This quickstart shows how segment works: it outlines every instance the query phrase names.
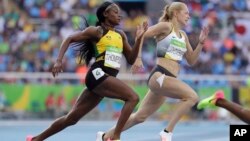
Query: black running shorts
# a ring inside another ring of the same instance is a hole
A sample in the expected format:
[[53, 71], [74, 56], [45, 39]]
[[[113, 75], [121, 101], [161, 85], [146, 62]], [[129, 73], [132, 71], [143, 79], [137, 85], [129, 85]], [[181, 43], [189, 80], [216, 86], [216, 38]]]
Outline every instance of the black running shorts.
[[166, 75], [166, 76], [177, 77], [175, 76], [170, 72], [166, 69], [159, 65], [156, 65], [152, 70], [148, 79], [148, 83], [150, 79], [155, 72], [159, 72]]
[[118, 70], [103, 66], [104, 62], [105, 61], [97, 61], [99, 62], [95, 62], [88, 71], [86, 77], [85, 81], [86, 83], [87, 88], [91, 91], [92, 90], [101, 83], [109, 76], [113, 76], [116, 77], [116, 75], [117, 75], [119, 71]]

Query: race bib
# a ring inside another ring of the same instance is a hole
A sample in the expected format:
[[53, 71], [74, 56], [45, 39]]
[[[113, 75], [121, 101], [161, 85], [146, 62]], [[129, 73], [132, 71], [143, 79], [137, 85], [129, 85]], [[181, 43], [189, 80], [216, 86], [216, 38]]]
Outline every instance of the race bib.
[[92, 69], [92, 73], [96, 80], [97, 80], [103, 76], [105, 75], [105, 74], [101, 68], [97, 68], [93, 70]]
[[186, 48], [186, 44], [174, 38], [173, 39], [172, 38], [168, 49], [167, 50], [166, 54], [165, 55], [166, 58], [169, 58], [175, 60], [182, 60], [182, 58], [187, 49]]
[[106, 48], [105, 61], [104, 65], [108, 67], [115, 68], [115, 69], [119, 69], [121, 65], [122, 51], [122, 49], [110, 46]]

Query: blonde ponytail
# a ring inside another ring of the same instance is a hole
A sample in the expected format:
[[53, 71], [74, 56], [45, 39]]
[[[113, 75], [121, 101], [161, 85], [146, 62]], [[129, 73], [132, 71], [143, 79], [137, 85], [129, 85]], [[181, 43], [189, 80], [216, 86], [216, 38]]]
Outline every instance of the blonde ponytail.
[[165, 6], [163, 12], [162, 16], [159, 18], [159, 22], [163, 22], [171, 20], [173, 18], [174, 12], [181, 11], [179, 10], [183, 9], [184, 6], [186, 6], [185, 3], [179, 2], [173, 2], [170, 4]]
[[170, 5], [166, 5], [164, 8], [162, 16], [159, 18], [159, 22], [163, 22], [168, 21], [170, 20], [169, 9]]

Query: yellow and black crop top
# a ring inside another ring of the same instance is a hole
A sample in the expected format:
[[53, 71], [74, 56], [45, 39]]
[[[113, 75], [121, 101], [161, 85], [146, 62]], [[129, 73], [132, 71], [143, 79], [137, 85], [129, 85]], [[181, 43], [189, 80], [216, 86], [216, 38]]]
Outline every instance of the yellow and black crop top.
[[95, 50], [96, 54], [96, 62], [101, 61], [99, 60], [104, 60], [104, 66], [112, 68], [119, 70], [121, 63], [123, 48], [123, 40], [120, 33], [119, 33], [115, 31], [109, 30], [96, 44]]

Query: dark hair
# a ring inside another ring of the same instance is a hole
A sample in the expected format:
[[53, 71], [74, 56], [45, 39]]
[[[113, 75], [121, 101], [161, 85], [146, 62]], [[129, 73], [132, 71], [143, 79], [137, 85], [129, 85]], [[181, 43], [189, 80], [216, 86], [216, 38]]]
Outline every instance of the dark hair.
[[98, 20], [96, 24], [96, 26], [101, 25], [102, 22], [104, 22], [105, 18], [103, 14], [104, 12], [107, 8], [109, 6], [114, 3], [110, 2], [106, 1], [107, 2], [102, 3], [99, 7], [96, 12], [96, 17], [97, 15]]
[[[88, 66], [90, 62], [90, 61], [95, 54], [94, 46], [92, 42], [88, 40], [84, 41], [78, 42], [74, 42], [72, 43], [68, 46], [73, 48], [78, 52], [79, 52], [80, 59], [80, 63], [81, 63], [83, 59]], [[85, 17], [83, 15], [81, 18], [80, 16], [80, 21], [78, 25], [74, 25], [77, 27], [77, 30], [82, 31], [88, 27], [89, 27], [89, 25]]]
[[[83, 59], [87, 65], [89, 65], [91, 58], [95, 56], [95, 52], [93, 43], [89, 40], [85, 40], [87, 41], [75, 42], [70, 44], [70, 47], [76, 48], [76, 52], [77, 51], [80, 53], [78, 54], [80, 57], [80, 63], [81, 63]], [[101, 25], [102, 22], [104, 22], [105, 18], [103, 14], [107, 7], [114, 3], [110, 2], [106, 1], [108, 2], [105, 2], [101, 5], [100, 6], [97, 10], [96, 14], [98, 19], [98, 23], [97, 21], [96, 25]], [[78, 30], [82, 31], [88, 27], [89, 25], [85, 17], [83, 16], [82, 15], [79, 25], [77, 25]]]

